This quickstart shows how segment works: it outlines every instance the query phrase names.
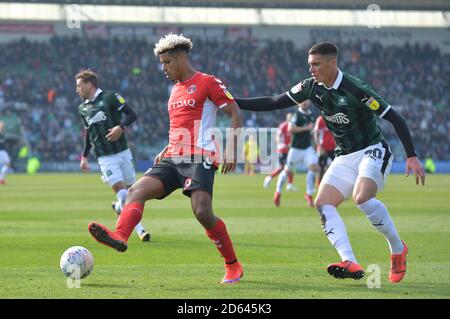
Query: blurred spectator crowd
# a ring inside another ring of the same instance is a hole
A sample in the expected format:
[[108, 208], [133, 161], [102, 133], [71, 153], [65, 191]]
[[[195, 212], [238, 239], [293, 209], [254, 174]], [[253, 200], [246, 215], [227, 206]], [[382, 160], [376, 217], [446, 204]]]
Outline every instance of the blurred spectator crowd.
[[[130, 145], [137, 159], [150, 159], [149, 149], [166, 145], [168, 132], [167, 100], [170, 94], [171, 84], [162, 74], [158, 59], [153, 54], [153, 43], [137, 39], [88, 39], [76, 37], [54, 37], [48, 42], [32, 42], [24, 40], [0, 44], [0, 114], [16, 114], [20, 116], [33, 151], [42, 161], [54, 160], [59, 161], [78, 160], [82, 150], [84, 129], [78, 114], [78, 105], [82, 102], [75, 92], [74, 76], [80, 69], [90, 68], [100, 75], [100, 88], [119, 92], [138, 114], [138, 119], [128, 132]], [[367, 40], [348, 43], [337, 43], [340, 50], [339, 65], [341, 70], [367, 81], [406, 119], [420, 157], [430, 156], [439, 160], [450, 160], [450, 56], [441, 54], [439, 50], [427, 44], [406, 44], [402, 46], [384, 46], [377, 42]], [[191, 56], [193, 66], [203, 72], [213, 74], [222, 79], [235, 97], [247, 97], [282, 93], [303, 79], [308, 77], [307, 51], [311, 43], [297, 49], [292, 41], [247, 39], [230, 40], [224, 39], [193, 39], [194, 46]], [[284, 119], [287, 109], [270, 113], [244, 113], [246, 127], [276, 127]], [[391, 124], [381, 120], [384, 135], [391, 144], [400, 145]]]

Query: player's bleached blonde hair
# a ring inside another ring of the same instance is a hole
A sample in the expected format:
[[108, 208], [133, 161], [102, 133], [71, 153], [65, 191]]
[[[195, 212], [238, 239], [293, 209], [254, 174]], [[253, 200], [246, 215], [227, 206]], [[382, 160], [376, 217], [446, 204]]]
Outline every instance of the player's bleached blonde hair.
[[183, 50], [189, 52], [193, 48], [193, 44], [190, 39], [183, 36], [182, 34], [178, 35], [170, 33], [164, 36], [155, 44], [154, 53], [157, 57], [162, 53], [167, 51], [178, 50]]

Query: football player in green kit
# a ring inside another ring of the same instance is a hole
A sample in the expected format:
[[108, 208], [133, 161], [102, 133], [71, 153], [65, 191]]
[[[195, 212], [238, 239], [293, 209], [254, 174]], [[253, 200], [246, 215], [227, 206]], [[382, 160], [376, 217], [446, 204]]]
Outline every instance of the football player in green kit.
[[364, 270], [357, 262], [350, 243], [345, 226], [337, 210], [338, 206], [351, 195], [356, 206], [365, 213], [369, 220], [387, 239], [391, 254], [391, 265], [389, 277], [390, 282], [400, 282], [406, 273], [406, 256], [409, 248], [400, 238], [386, 207], [376, 196], [383, 188], [392, 163], [393, 157], [377, 123], [377, 117], [391, 122], [405, 149], [407, 157], [406, 164], [406, 175], [412, 171], [415, 175], [417, 184], [425, 182], [425, 174], [422, 166], [416, 155], [409, 130], [403, 118], [365, 82], [341, 71], [337, 66], [338, 50], [332, 42], [320, 42], [311, 47], [308, 53], [309, 71], [313, 77], [304, 80], [285, 93], [270, 97], [242, 98], [235, 99], [241, 109], [255, 111], [268, 111], [290, 107], [309, 99], [318, 107], [337, 144], [336, 157], [325, 174], [319, 188], [314, 204], [320, 215], [324, 232], [331, 243], [337, 249], [342, 261], [327, 266], [327, 272], [337, 278], [348, 278], [359, 279], [364, 276]]
[[[135, 113], [128, 105], [123, 97], [117, 93], [101, 90], [98, 86], [98, 78], [97, 74], [90, 70], [84, 70], [75, 75], [76, 83], [76, 92], [84, 101], [79, 107], [79, 112], [83, 121], [86, 131], [84, 148], [80, 163], [80, 167], [84, 172], [89, 169], [87, 156], [92, 148], [100, 166], [102, 174], [102, 180], [111, 186], [116, 195], [117, 202], [113, 203], [113, 208], [119, 215], [126, 200], [127, 190], [136, 180], [136, 177], [132, 154], [127, 144], [127, 140], [124, 131], [129, 125], [135, 121], [137, 117]], [[143, 241], [150, 241], [150, 235], [140, 223], [136, 225], [135, 229], [139, 237]], [[122, 114], [126, 115], [122, 120]]]

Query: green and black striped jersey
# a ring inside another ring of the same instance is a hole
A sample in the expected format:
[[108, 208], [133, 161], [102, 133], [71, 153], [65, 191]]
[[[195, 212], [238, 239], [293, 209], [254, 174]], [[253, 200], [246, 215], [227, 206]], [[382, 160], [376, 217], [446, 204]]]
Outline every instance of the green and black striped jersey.
[[338, 76], [332, 88], [327, 88], [324, 84], [315, 82], [313, 78], [306, 79], [301, 82], [292, 88], [287, 94], [294, 102], [299, 103], [309, 99], [319, 108], [328, 128], [332, 133], [336, 141], [336, 155], [342, 155], [352, 153], [377, 143], [384, 139], [376, 117], [383, 117], [391, 106], [374, 91], [368, 83], [342, 72], [339, 70]]
[[113, 142], [108, 141], [106, 136], [109, 132], [108, 130], [120, 124], [122, 114], [121, 110], [125, 104], [125, 100], [123, 97], [116, 93], [108, 91], [102, 91], [91, 101], [87, 100], [79, 106], [79, 111], [85, 127], [89, 135], [89, 139], [94, 152], [97, 157], [115, 154], [120, 152], [128, 148], [125, 134], [122, 134], [118, 140]]
[[[292, 140], [290, 146], [297, 149], [305, 149], [311, 146], [311, 131], [305, 131], [297, 133], [292, 133]], [[310, 111], [307, 113], [299, 109], [298, 108], [296, 112], [292, 117], [290, 122], [294, 125], [300, 127], [308, 125], [310, 123], [314, 123], [315, 119], [313, 115]]]

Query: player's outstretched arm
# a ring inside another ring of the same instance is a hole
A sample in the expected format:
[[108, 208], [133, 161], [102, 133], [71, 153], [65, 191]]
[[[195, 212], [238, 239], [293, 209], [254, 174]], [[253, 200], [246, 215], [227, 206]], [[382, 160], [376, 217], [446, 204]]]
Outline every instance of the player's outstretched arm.
[[241, 109], [252, 111], [269, 111], [286, 108], [296, 105], [296, 103], [285, 93], [279, 95], [271, 97], [267, 96], [262, 97], [246, 98], [236, 98], [235, 100]]
[[425, 183], [425, 172], [421, 164], [416, 155], [410, 132], [404, 119], [396, 112], [392, 108], [382, 117], [390, 122], [391, 122], [405, 149], [407, 155], [406, 166], [406, 176], [410, 176], [409, 175], [412, 170], [416, 178], [416, 184], [418, 185], [420, 180], [423, 186]]

